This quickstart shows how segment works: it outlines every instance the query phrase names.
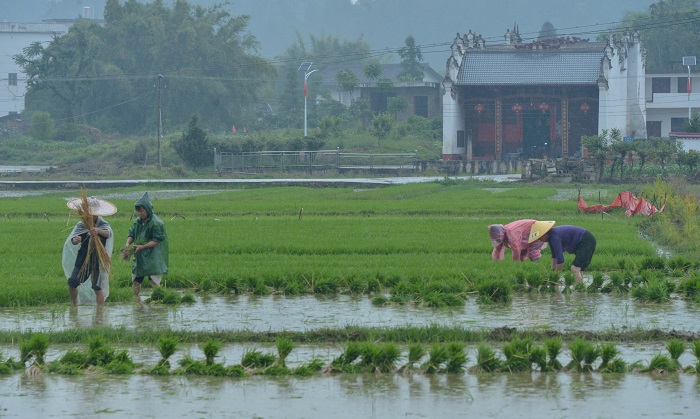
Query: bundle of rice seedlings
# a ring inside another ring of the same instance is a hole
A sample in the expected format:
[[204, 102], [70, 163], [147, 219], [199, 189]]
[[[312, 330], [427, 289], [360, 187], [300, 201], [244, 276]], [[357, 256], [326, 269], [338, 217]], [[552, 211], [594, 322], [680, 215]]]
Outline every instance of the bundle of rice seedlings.
[[489, 372], [493, 372], [501, 368], [502, 362], [498, 357], [496, 351], [492, 347], [487, 344], [482, 342], [478, 345], [477, 350], [477, 364], [475, 367], [478, 371]]
[[203, 343], [202, 350], [205, 356], [205, 362], [208, 367], [214, 364], [214, 360], [218, 354], [221, 348], [221, 342], [211, 339]]
[[[107, 272], [111, 275], [111, 258], [101, 240], [89, 240], [88, 249], [85, 260], [80, 271], [81, 276], [88, 276], [87, 271], [95, 257], [97, 258], [99, 266], [100, 272]], [[90, 209], [88, 201], [87, 193], [85, 189], [81, 189], [81, 205], [75, 208], [78, 215], [85, 226], [89, 230], [95, 227], [94, 216], [90, 213]]]
[[278, 352], [278, 364], [284, 367], [286, 366], [285, 361], [288, 356], [291, 352], [297, 345], [290, 339], [283, 337], [281, 337], [276, 340], [276, 345]]
[[548, 358], [547, 370], [552, 371], [558, 371], [562, 369], [562, 365], [557, 358], [560, 353], [563, 346], [562, 338], [558, 337], [554, 337], [556, 338], [551, 338], [544, 341], [544, 345], [546, 349]]
[[127, 262], [131, 260], [131, 258], [135, 253], [135, 245], [133, 244], [129, 246], [123, 246], [119, 251], [119, 255], [121, 260]]
[[680, 367], [680, 363], [679, 360], [680, 356], [684, 353], [686, 349], [686, 345], [684, 341], [678, 338], [673, 338], [667, 343], [666, 347], [673, 362]]

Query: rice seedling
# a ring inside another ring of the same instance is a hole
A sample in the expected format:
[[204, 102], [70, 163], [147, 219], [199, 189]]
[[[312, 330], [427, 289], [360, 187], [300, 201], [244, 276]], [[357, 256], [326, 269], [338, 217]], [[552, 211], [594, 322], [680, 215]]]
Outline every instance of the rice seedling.
[[599, 356], [598, 349], [591, 343], [582, 338], [579, 337], [574, 339], [569, 345], [571, 360], [566, 367], [567, 370], [575, 370], [581, 372], [589, 372], [593, 370], [592, 365]]
[[44, 358], [48, 349], [49, 343], [48, 337], [42, 333], [37, 333], [32, 335], [29, 340], [20, 342], [20, 363], [24, 365], [28, 361], [33, 358], [34, 360], [33, 364], [40, 365], [40, 366], [45, 364], [45, 360]]
[[595, 272], [592, 276], [592, 281], [588, 289], [589, 292], [593, 291], [593, 292], [602, 290], [605, 279], [603, 275], [603, 274], [599, 272]]
[[446, 347], [442, 346], [438, 344], [434, 344], [429, 352], [429, 358], [421, 365], [421, 369], [427, 374], [433, 374], [437, 373], [441, 370], [441, 366], [449, 359], [449, 353]]
[[575, 278], [573, 274], [569, 271], [568, 271], [564, 273], [564, 282], [565, 290], [570, 290], [572, 286], [575, 282]]
[[196, 299], [193, 293], [188, 291], [183, 295], [181, 299], [181, 303], [186, 304], [192, 304], [196, 302]]
[[322, 370], [324, 365], [322, 359], [315, 358], [307, 363], [303, 364], [296, 368], [291, 371], [291, 374], [297, 376], [308, 377]]
[[526, 281], [532, 291], [538, 291], [545, 280], [545, 275], [541, 272], [533, 271], [526, 274]]
[[158, 361], [157, 367], [161, 367], [167, 370], [170, 366], [169, 358], [176, 352], [178, 344], [177, 340], [173, 338], [169, 337], [161, 337], [158, 341], [156, 346], [162, 358]]
[[276, 345], [278, 353], [278, 364], [284, 367], [286, 365], [285, 361], [288, 356], [295, 347], [296, 349], [296, 344], [290, 339], [284, 337], [280, 337], [276, 339]]
[[389, 299], [385, 296], [381, 295], [377, 295], [372, 298], [372, 304], [376, 306], [381, 306], [386, 305], [389, 303]]
[[531, 370], [530, 353], [530, 349], [533, 344], [533, 339], [529, 337], [522, 338], [515, 337], [511, 341], [504, 344], [502, 350], [505, 357], [504, 366], [509, 372], [522, 372]]
[[696, 362], [695, 369], [696, 373], [700, 373], [700, 340], [696, 340], [691, 343], [690, 347], [691, 351], [696, 358]]
[[642, 259], [641, 264], [641, 269], [646, 270], [664, 270], [666, 267], [666, 259], [659, 257], [647, 257]]
[[654, 279], [643, 285], [639, 285], [631, 289], [631, 293], [632, 297], [643, 302], [664, 303], [669, 301], [670, 299], [671, 290], [667, 281]]
[[693, 299], [700, 295], [700, 276], [696, 272], [692, 277], [682, 280], [679, 285], [678, 289], [685, 297], [689, 299]]
[[677, 370], [680, 367], [674, 363], [669, 357], [663, 354], [657, 354], [652, 358], [647, 367], [642, 370], [644, 372], [652, 372], [659, 373], [672, 372]]
[[476, 371], [489, 372], [494, 372], [499, 370], [502, 366], [502, 362], [499, 358], [495, 350], [490, 346], [483, 342], [478, 345], [477, 350], [477, 363], [475, 367]]
[[682, 339], [676, 338], [671, 338], [667, 343], [666, 348], [669, 353], [671, 360], [680, 366], [679, 359], [686, 350], [686, 343]]
[[62, 364], [68, 364], [76, 366], [78, 368], [84, 368], [88, 363], [88, 359], [87, 354], [81, 351], [74, 349], [70, 349], [60, 358], [59, 363]]
[[254, 350], [247, 350], [244, 354], [241, 363], [243, 367], [251, 369], [262, 368], [266, 368], [272, 365], [275, 361], [275, 356], [271, 354], [265, 354], [260, 351], [252, 349]]
[[547, 366], [547, 371], [558, 371], [562, 369], [562, 365], [557, 358], [561, 352], [563, 345], [563, 340], [559, 337], [554, 338], [549, 338], [544, 341], [544, 345], [546, 349], [548, 359]]
[[87, 364], [95, 366], [105, 366], [111, 362], [116, 358], [116, 351], [113, 347], [109, 346], [104, 338], [100, 336], [94, 336], [88, 343]]
[[419, 363], [425, 354], [425, 350], [423, 346], [419, 343], [414, 343], [409, 345], [408, 352], [408, 357], [407, 362], [402, 368], [403, 370], [407, 370], [411, 371], [415, 369], [415, 365]]
[[174, 372], [175, 374], [196, 375], [208, 375], [208, 369], [206, 363], [200, 360], [197, 360], [193, 358], [188, 354], [178, 361], [180, 368]]
[[489, 279], [485, 279], [477, 285], [477, 290], [479, 297], [479, 302], [484, 303], [509, 303], [512, 299], [512, 293], [513, 291], [511, 283], [506, 279], [498, 279], [493, 278]]
[[446, 345], [446, 349], [448, 354], [448, 358], [445, 364], [444, 370], [448, 373], [460, 373], [464, 372], [464, 365], [468, 362], [468, 358], [464, 349], [464, 345], [459, 342], [451, 342]]
[[210, 366], [214, 364], [214, 360], [218, 354], [221, 348], [221, 342], [212, 339], [208, 339], [201, 347], [201, 348], [205, 356], [205, 365]]
[[543, 372], [547, 370], [547, 352], [545, 348], [541, 346], [537, 345], [533, 345], [529, 351], [529, 355], [530, 363], [536, 365], [539, 370]]
[[112, 361], [105, 365], [105, 370], [113, 374], [133, 374], [135, 367], [134, 363], [129, 354], [126, 350], [122, 350], [117, 353]]
[[618, 355], [619, 355], [619, 351], [613, 343], [601, 343], [598, 347], [598, 353], [600, 354], [601, 362], [599, 370], [603, 371], [607, 371], [610, 362]]

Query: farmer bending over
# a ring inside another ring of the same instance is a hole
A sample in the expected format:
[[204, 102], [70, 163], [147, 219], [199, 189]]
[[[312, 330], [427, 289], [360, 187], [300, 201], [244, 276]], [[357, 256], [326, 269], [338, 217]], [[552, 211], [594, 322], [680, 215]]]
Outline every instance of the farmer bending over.
[[135, 245], [132, 272], [132, 279], [134, 298], [139, 303], [141, 287], [145, 277], [149, 277], [153, 285], [159, 286], [163, 275], [168, 272], [168, 240], [164, 223], [160, 218], [153, 214], [153, 207], [146, 192], [135, 204], [135, 209], [138, 217], [129, 230], [126, 244], [128, 248], [133, 242]]
[[488, 226], [489, 235], [493, 245], [492, 258], [495, 261], [503, 260], [506, 247], [511, 250], [512, 260], [519, 261], [524, 261], [529, 258], [532, 261], [538, 261], [541, 257], [541, 250], [547, 247], [547, 243], [539, 242], [528, 243], [531, 227], [537, 220], [526, 219], [514, 221], [505, 225], [499, 224], [493, 224]]
[[547, 242], [551, 248], [552, 256], [552, 268], [558, 272], [562, 271], [564, 260], [563, 251], [576, 255], [572, 263], [571, 270], [575, 278], [577, 283], [583, 283], [582, 271], [588, 267], [592, 259], [596, 246], [596, 240], [592, 233], [581, 227], [566, 225], [554, 227], [555, 221], [538, 221], [532, 225], [529, 242]]

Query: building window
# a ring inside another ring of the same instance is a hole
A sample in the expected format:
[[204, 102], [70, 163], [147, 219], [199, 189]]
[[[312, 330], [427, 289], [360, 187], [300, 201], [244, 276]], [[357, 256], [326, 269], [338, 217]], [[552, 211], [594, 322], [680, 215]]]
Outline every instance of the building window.
[[687, 87], [688, 77], [679, 77], [677, 80], [677, 92], [680, 93], [687, 93]]
[[11, 86], [17, 86], [17, 73], [9, 73], [8, 76], [8, 85]]
[[688, 118], [671, 118], [671, 132], [684, 132], [686, 123], [688, 120]]
[[460, 148], [464, 148], [465, 146], [465, 131], [461, 130], [458, 130], [457, 133], [457, 147]]
[[414, 96], [414, 114], [423, 117], [428, 118], [428, 96]]
[[670, 87], [671, 83], [669, 77], [652, 77], [652, 93], [670, 93]]
[[647, 137], [661, 137], [661, 121], [647, 121], [646, 125], [647, 133]]

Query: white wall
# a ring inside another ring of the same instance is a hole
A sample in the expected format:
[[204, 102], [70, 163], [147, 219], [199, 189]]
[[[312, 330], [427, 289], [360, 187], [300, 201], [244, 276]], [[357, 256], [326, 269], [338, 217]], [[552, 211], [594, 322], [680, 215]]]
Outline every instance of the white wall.
[[[15, 23], [1, 22], [0, 27], [0, 116], [5, 116], [13, 112], [20, 113], [24, 110], [24, 97], [26, 89], [26, 77], [13, 60], [13, 56], [22, 53], [24, 48], [28, 47], [33, 42], [40, 42], [51, 41], [54, 33], [65, 33], [70, 25], [65, 23]], [[17, 86], [10, 86], [8, 78], [10, 73], [17, 73]]]

